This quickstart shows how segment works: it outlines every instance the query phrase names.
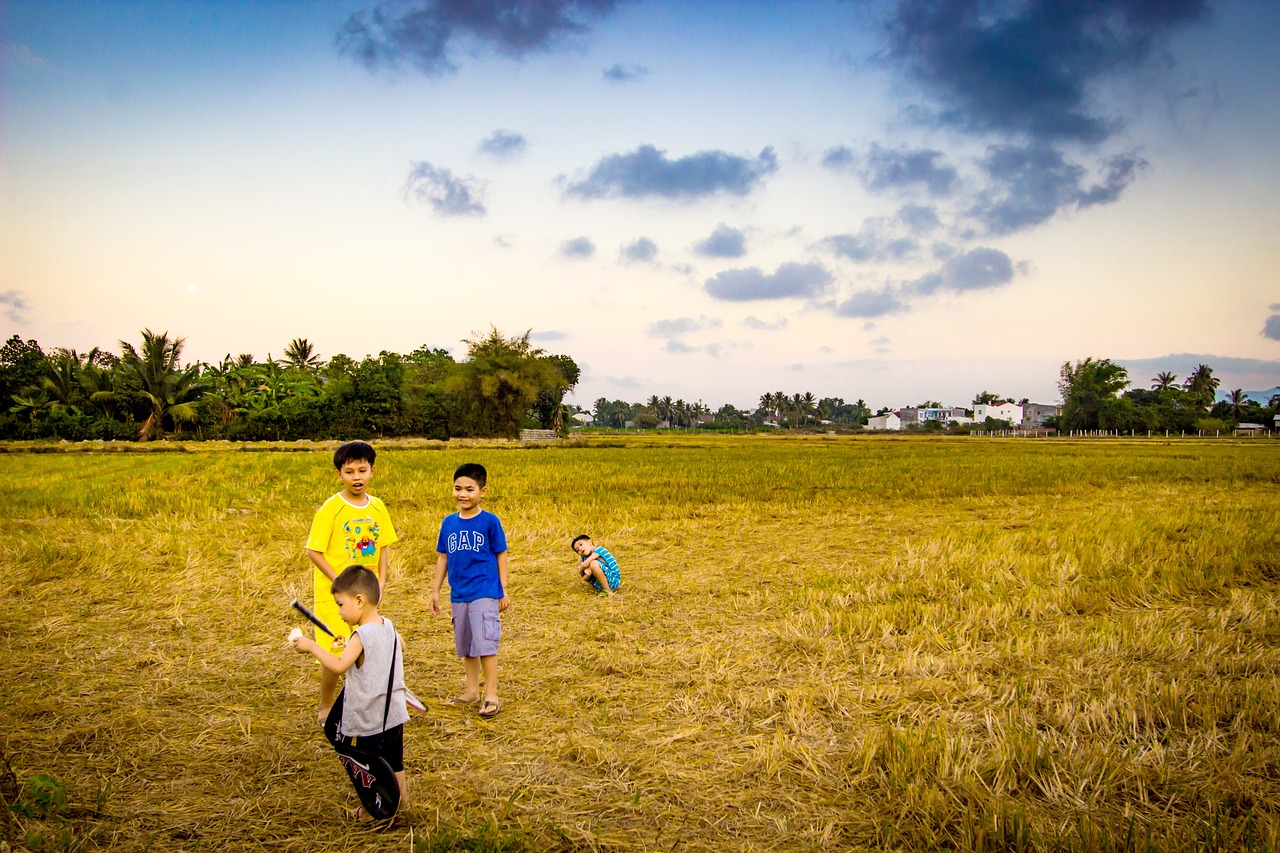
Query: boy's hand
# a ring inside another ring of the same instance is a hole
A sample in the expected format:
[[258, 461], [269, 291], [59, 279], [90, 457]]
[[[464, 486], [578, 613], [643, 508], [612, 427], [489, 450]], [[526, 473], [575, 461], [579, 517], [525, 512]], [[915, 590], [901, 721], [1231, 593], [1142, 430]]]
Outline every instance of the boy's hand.
[[510, 600], [508, 596], [504, 595], [499, 601], [499, 611], [502, 612], [506, 610], [510, 605]]
[[440, 594], [439, 590], [433, 590], [430, 600], [430, 608], [433, 615], [439, 615], [440, 611], [439, 600]]

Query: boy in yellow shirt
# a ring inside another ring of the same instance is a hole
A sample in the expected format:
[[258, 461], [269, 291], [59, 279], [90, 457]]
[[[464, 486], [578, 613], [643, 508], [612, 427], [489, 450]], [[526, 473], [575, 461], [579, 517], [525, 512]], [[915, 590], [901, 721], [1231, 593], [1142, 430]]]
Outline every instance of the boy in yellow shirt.
[[[348, 630], [330, 590], [338, 572], [335, 568], [359, 564], [374, 570], [377, 574], [380, 597], [384, 595], [389, 576], [389, 548], [398, 538], [385, 504], [366, 490], [373, 477], [376, 451], [362, 440], [343, 443], [335, 452], [333, 461], [344, 489], [329, 498], [316, 513], [306, 545], [306, 553], [313, 565], [314, 613], [340, 637], [331, 642], [317, 627], [315, 640], [334, 654], [341, 654]], [[338, 675], [326, 667], [322, 667], [318, 719], [323, 724], [334, 702]]]

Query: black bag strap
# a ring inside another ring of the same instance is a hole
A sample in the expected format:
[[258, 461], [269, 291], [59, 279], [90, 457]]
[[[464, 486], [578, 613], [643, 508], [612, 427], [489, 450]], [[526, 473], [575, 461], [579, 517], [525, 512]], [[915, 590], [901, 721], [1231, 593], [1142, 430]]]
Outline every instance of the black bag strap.
[[389, 709], [393, 688], [396, 665], [396, 654], [398, 650], [398, 632], [395, 632], [393, 643], [393, 650], [392, 659], [389, 672], [389, 677], [386, 695], [386, 700], [384, 708], [384, 718], [381, 730], [386, 731], [386, 724], [389, 717]]

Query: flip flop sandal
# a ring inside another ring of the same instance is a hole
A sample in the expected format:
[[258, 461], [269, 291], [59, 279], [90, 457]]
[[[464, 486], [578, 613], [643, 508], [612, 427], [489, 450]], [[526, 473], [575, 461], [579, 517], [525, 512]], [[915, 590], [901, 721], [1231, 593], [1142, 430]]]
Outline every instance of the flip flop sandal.
[[501, 709], [500, 703], [492, 700], [486, 700], [483, 704], [479, 711], [479, 716], [486, 718], [490, 718], [496, 716]]

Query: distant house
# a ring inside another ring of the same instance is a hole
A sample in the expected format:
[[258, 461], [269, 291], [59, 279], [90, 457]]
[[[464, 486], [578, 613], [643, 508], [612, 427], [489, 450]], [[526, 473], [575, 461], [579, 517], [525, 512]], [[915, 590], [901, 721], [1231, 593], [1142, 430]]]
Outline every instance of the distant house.
[[1040, 429], [1044, 428], [1049, 417], [1057, 417], [1060, 412], [1060, 407], [1055, 405], [1029, 403], [1023, 407], [1023, 414], [1021, 424], [1022, 429]]
[[1237, 436], [1244, 435], [1256, 435], [1266, 433], [1266, 428], [1263, 424], [1251, 423], [1239, 423], [1234, 431]]
[[594, 420], [591, 414], [584, 412], [572, 414], [571, 419], [577, 422], [577, 426], [589, 426], [593, 424]]
[[884, 415], [872, 416], [869, 420], [866, 428], [869, 430], [890, 430], [897, 431], [902, 429], [902, 420], [898, 413], [891, 412]]
[[1003, 401], [992, 404], [975, 404], [973, 418], [975, 423], [983, 423], [989, 418], [1006, 421], [1014, 425], [1020, 425], [1023, 420], [1023, 411], [1021, 406], [1012, 402]]

